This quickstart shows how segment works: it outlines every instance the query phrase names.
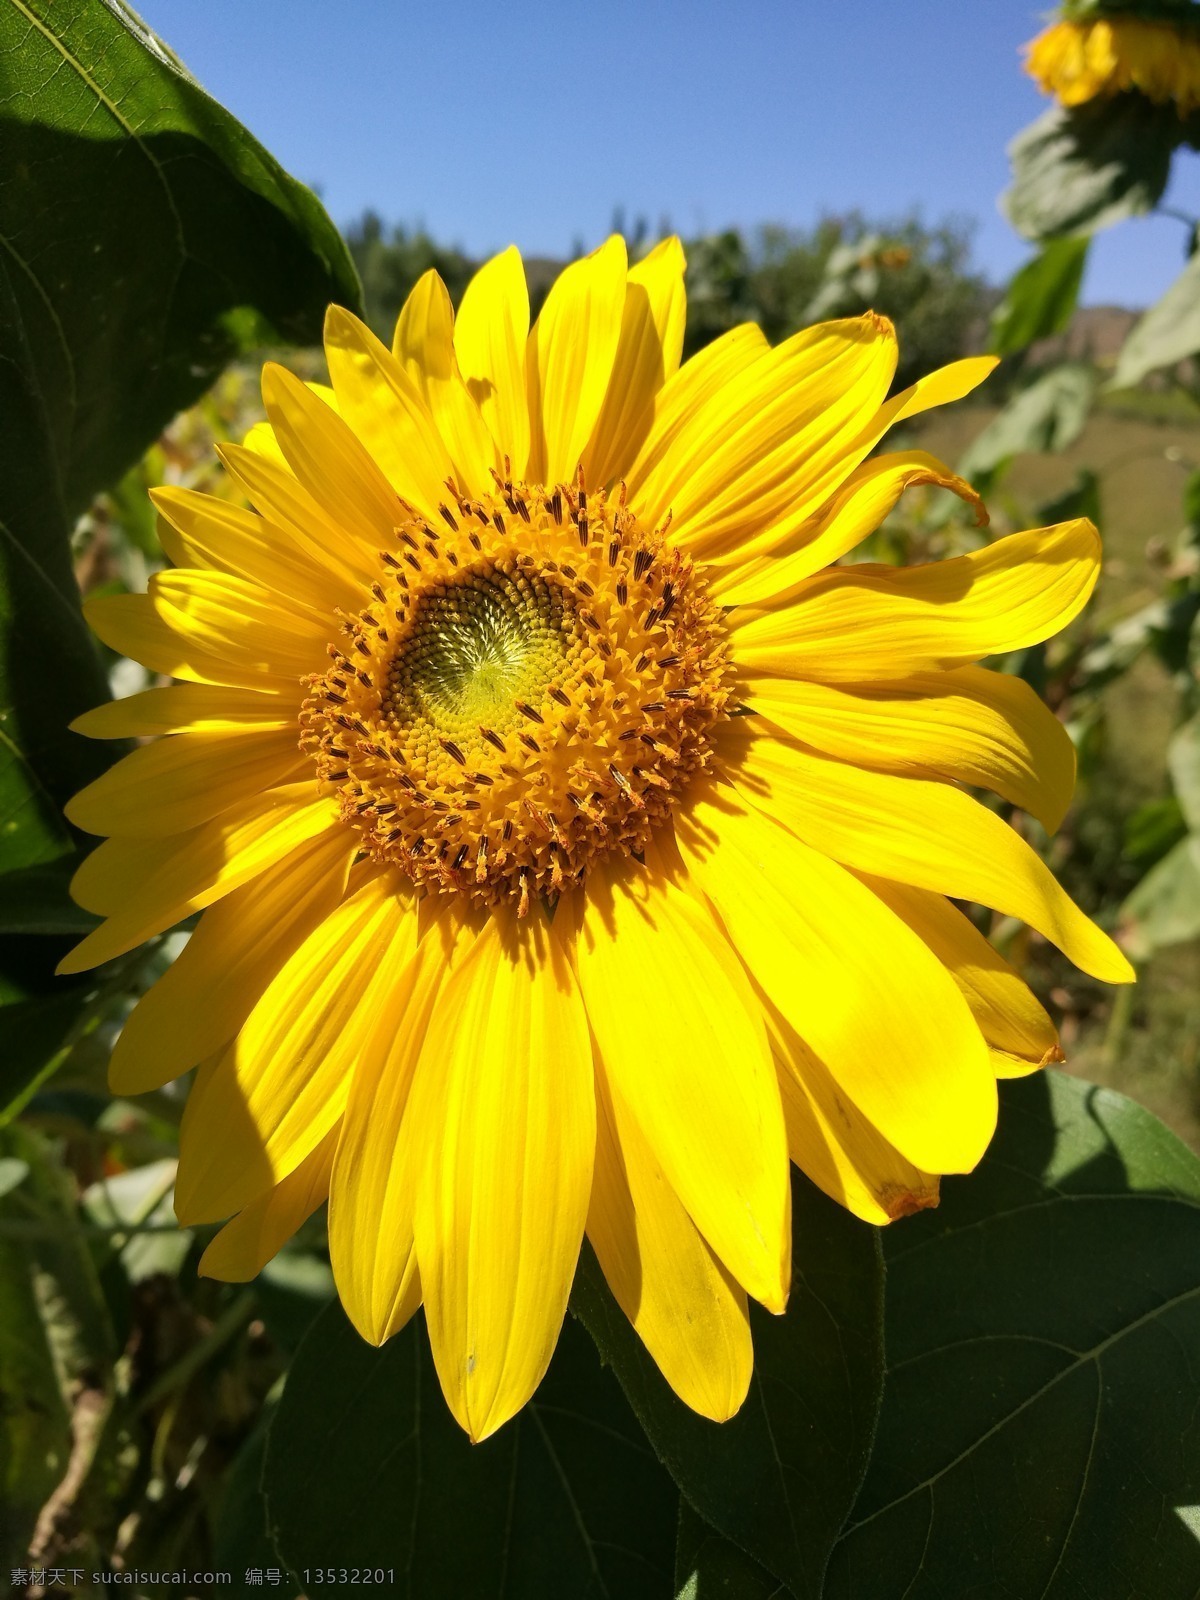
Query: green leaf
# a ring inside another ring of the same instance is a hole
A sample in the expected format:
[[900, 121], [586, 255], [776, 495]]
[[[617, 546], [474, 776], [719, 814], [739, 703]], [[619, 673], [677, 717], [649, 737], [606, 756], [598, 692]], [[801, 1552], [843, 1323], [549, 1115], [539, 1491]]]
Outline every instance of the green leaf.
[[1052, 240], [1014, 275], [991, 318], [989, 348], [998, 355], [1008, 356], [1023, 350], [1036, 340], [1056, 335], [1067, 328], [1076, 306], [1090, 243], [1087, 234]]
[[1017, 454], [1064, 450], [1076, 440], [1084, 427], [1096, 389], [1096, 376], [1090, 367], [1077, 363], [1064, 363], [1054, 367], [1019, 392], [976, 437], [959, 463], [959, 471], [968, 478], [993, 471], [1001, 464]]
[[682, 1500], [680, 1508], [676, 1553], [676, 1600], [786, 1600], [787, 1588], [744, 1552], [717, 1533]]
[[1119, 1095], [1054, 1072], [1003, 1084], [1000, 1134], [974, 1176], [944, 1180], [941, 1208], [886, 1230], [888, 1371], [873, 1458], [861, 1495], [831, 1564], [826, 1600], [940, 1600], [946, 1596], [1036, 1597], [1040, 1600], [1195, 1600], [1200, 1580], [1195, 1508], [1200, 1501], [1200, 1160], [1142, 1108]]
[[87, 1001], [98, 989], [94, 975], [68, 980], [53, 977], [52, 965], [72, 942], [61, 938], [31, 938], [19, 933], [0, 933], [0, 1032], [3, 1036], [3, 1048], [0, 1052], [0, 1124], [10, 1119], [26, 1102], [57, 1057], [81, 1017]]
[[1145, 960], [1156, 950], [1200, 937], [1200, 835], [1192, 833], [1180, 841], [1151, 868], [1122, 904], [1119, 915], [1123, 942], [1134, 960]]
[[68, 935], [81, 938], [97, 926], [99, 919], [71, 900], [68, 889], [74, 863], [69, 859], [29, 866], [0, 874], [0, 934], [22, 934]]
[[8, 1122], [23, 1108], [39, 1086], [58, 1064], [58, 1059], [93, 987], [83, 983], [63, 983], [59, 991], [6, 1003], [0, 1011], [0, 1024], [4, 1031], [4, 1050], [0, 1065], [0, 1126]]
[[256, 1293], [262, 1319], [274, 1343], [288, 1355], [295, 1350], [317, 1317], [335, 1297], [336, 1291], [328, 1260], [294, 1247], [287, 1247], [266, 1264], [256, 1280]]
[[80, 615], [68, 544], [71, 527], [96, 493], [121, 478], [176, 412], [196, 399], [237, 349], [242, 308], [257, 310], [281, 339], [314, 342], [327, 301], [357, 304], [357, 283], [346, 249], [315, 197], [289, 177], [234, 119], [200, 89], [160, 41], [117, 0], [0, 0], [0, 138], [4, 151], [4, 182], [0, 186], [0, 581], [0, 866], [46, 862], [69, 847], [58, 807], [106, 762], [103, 746], [64, 733], [69, 719], [107, 696], [96, 653]]
[[[279, 1559], [267, 1531], [265, 1505], [261, 1485], [268, 1433], [277, 1402], [274, 1391], [266, 1400], [259, 1417], [228, 1469], [217, 1511], [213, 1539], [212, 1568], [232, 1573], [232, 1584], [221, 1586], [224, 1596], [258, 1600], [266, 1590], [261, 1578], [257, 1584], [247, 1582], [251, 1570], [277, 1568]], [[300, 1592], [296, 1583], [285, 1574], [281, 1583], [269, 1587], [278, 1600], [289, 1600]]]
[[[39, 1310], [33, 1277], [26, 1269], [21, 1240], [0, 1235], [0, 1562], [6, 1569], [24, 1564], [39, 1510], [64, 1474], [70, 1447], [69, 1415], [58, 1384], [53, 1358]], [[0, 1230], [11, 1216], [12, 1206], [0, 1203]], [[5, 1164], [16, 1163], [17, 1157], [6, 1157]]]
[[880, 1398], [882, 1279], [878, 1235], [797, 1174], [793, 1175], [793, 1285], [786, 1317], [775, 1317], [751, 1308], [756, 1363], [749, 1396], [737, 1418], [718, 1426], [698, 1417], [677, 1399], [609, 1294], [590, 1251], [581, 1263], [572, 1303], [615, 1372], [648, 1438], [689, 1502], [704, 1519], [802, 1597], [819, 1597], [828, 1556], [864, 1474]]
[[1122, 859], [1147, 870], [1187, 834], [1187, 825], [1177, 799], [1173, 795], [1143, 803], [1126, 819], [1122, 834]]
[[12, 1127], [0, 1132], [0, 1157], [27, 1168], [23, 1180], [0, 1198], [0, 1564], [23, 1566], [39, 1510], [63, 1481], [69, 1459], [77, 1476], [61, 1510], [69, 1520], [100, 1442], [102, 1425], [110, 1404], [115, 1341], [107, 1308], [73, 1201], [71, 1181], [51, 1147], [27, 1129]]
[[675, 1489], [650, 1453], [610, 1373], [603, 1370], [584, 1332], [567, 1319], [549, 1372], [532, 1401], [491, 1439], [473, 1447], [452, 1418], [437, 1383], [422, 1316], [380, 1349], [364, 1343], [335, 1303], [320, 1315], [295, 1356], [268, 1439], [263, 1485], [277, 1548], [310, 1593], [359, 1595], [362, 1590], [334, 1577], [328, 1582], [304, 1579], [305, 1569], [356, 1566], [388, 1570], [386, 1593], [416, 1600], [537, 1600], [560, 1595], [575, 1600], [661, 1600], [670, 1593], [677, 1505]]
[[1140, 317], [1127, 336], [1119, 352], [1115, 370], [1106, 387], [1111, 390], [1131, 388], [1150, 372], [1177, 364], [1200, 350], [1200, 255], [1193, 255], [1179, 276], [1160, 299]]
[[[114, 747], [68, 733], [67, 722], [109, 695], [98, 654], [80, 612], [69, 543], [72, 527], [98, 491], [121, 480], [173, 415], [200, 395], [240, 345], [248, 318], [281, 339], [316, 340], [326, 302], [358, 303], [354, 269], [335, 229], [312, 194], [287, 176], [241, 126], [199, 88], [170, 53], [119, 0], [0, 0], [0, 418], [0, 865], [0, 874], [24, 868], [19, 883], [0, 887], [0, 930], [79, 935], [90, 921], [66, 909], [73, 837], [60, 817], [63, 801], [106, 767]], [[24, 942], [18, 995], [5, 994], [0, 1104], [8, 1103], [47, 1075], [90, 987], [55, 981], [51, 969], [66, 947], [51, 939]], [[0, 973], [10, 974], [6, 939]]]
[[1196, 714], [1175, 732], [1168, 746], [1167, 759], [1177, 800], [1191, 830], [1200, 835], [1200, 714]]
[[1173, 105], [1157, 106], [1137, 93], [1106, 97], [1075, 108], [1054, 107], [1015, 137], [1008, 150], [1013, 172], [1013, 184], [1000, 200], [1002, 209], [1020, 233], [1036, 241], [1097, 230], [1152, 209], [1165, 190], [1173, 151], [1180, 138], [1180, 124]]
[[[99, 1226], [116, 1229], [122, 1224], [130, 1226], [130, 1235], [113, 1234], [108, 1245], [131, 1283], [137, 1283], [159, 1273], [177, 1275], [189, 1251], [193, 1235], [176, 1223], [173, 1200], [177, 1160], [165, 1158], [101, 1179], [84, 1191], [80, 1203], [84, 1216]], [[153, 1228], [165, 1231], [138, 1232], [143, 1228]]]

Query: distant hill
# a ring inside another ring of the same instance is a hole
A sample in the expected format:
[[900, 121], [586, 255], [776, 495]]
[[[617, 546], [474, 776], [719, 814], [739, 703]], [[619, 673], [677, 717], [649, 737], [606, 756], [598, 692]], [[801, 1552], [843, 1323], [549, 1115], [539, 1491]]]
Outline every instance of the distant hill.
[[1101, 366], [1111, 365], [1131, 328], [1140, 316], [1140, 312], [1117, 306], [1095, 306], [1078, 309], [1064, 334], [1037, 342], [1029, 350], [1029, 362], [1036, 366], [1066, 359], [1091, 361]]

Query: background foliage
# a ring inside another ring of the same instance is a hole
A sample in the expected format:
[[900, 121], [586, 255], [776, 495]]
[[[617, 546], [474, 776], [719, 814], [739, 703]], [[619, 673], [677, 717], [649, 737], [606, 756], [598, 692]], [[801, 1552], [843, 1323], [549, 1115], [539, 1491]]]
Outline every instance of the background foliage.
[[[131, 1103], [107, 1094], [107, 1056], [129, 1007], [181, 949], [186, 929], [70, 983], [50, 977], [59, 954], [91, 921], [64, 893], [80, 844], [59, 817], [60, 801], [114, 753], [65, 732], [78, 709], [146, 685], [144, 669], [96, 648], [79, 618], [78, 593], [138, 590], [164, 561], [145, 489], [164, 481], [225, 493], [212, 450], [260, 416], [255, 375], [268, 346], [312, 378], [324, 304], [358, 305], [385, 336], [412, 282], [434, 265], [457, 301], [474, 265], [460, 251], [367, 214], [341, 238], [321, 209], [115, 0], [0, 0], [0, 848], [0, 1557], [24, 1594], [149, 1571], [139, 1594], [360, 1593], [348, 1569], [369, 1568], [378, 1587], [422, 1600], [446, 1596], [922, 1600], [953, 1594], [1191, 1600], [1200, 1590], [1200, 1441], [1194, 1401], [1200, 1358], [1200, 398], [1200, 256], [1144, 318], [1076, 309], [1091, 233], [1154, 206], [1191, 127], [1130, 95], [1104, 110], [1052, 111], [1014, 143], [1009, 214], [1037, 248], [1003, 291], [973, 271], [966, 224], [844, 217], [689, 240], [689, 352], [748, 317], [776, 341], [811, 320], [877, 308], [898, 322], [905, 382], [965, 352], [990, 346], [1007, 359], [974, 405], [924, 419], [911, 441], [956, 463], [990, 498], [992, 529], [977, 531], [936, 491], [911, 494], [862, 555], [904, 563], [954, 554], [1007, 529], [1088, 513], [1105, 528], [1108, 558], [1099, 598], [1065, 638], [999, 663], [1033, 682], [1071, 729], [1080, 759], [1080, 798], [1056, 839], [1015, 818], [1088, 910], [1121, 934], [1142, 981], [1113, 999], [1023, 929], [980, 913], [981, 924], [1061, 1017], [1070, 1067], [1110, 1087], [1055, 1073], [1003, 1086], [1000, 1136], [977, 1175], [946, 1182], [941, 1208], [878, 1234], [795, 1177], [795, 1289], [786, 1319], [755, 1315], [756, 1374], [744, 1412], [718, 1429], [676, 1403], [585, 1257], [552, 1373], [519, 1419], [481, 1447], [468, 1447], [439, 1399], [420, 1319], [379, 1352], [361, 1343], [335, 1303], [320, 1215], [246, 1288], [197, 1278], [208, 1229], [179, 1230], [170, 1207], [183, 1082]], [[535, 308], [562, 263], [529, 262]]]

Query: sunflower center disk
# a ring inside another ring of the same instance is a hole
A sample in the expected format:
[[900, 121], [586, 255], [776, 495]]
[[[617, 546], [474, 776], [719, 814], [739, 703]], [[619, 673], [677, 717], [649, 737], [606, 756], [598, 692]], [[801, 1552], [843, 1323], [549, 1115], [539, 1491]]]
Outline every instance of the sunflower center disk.
[[404, 510], [365, 610], [343, 622], [344, 640], [330, 647], [331, 670], [312, 681], [302, 714], [303, 742], [372, 857], [401, 867], [415, 882], [487, 905], [511, 897], [520, 911], [582, 883], [594, 858], [640, 851], [695, 772], [711, 762], [710, 731], [727, 712], [730, 696], [722, 618], [686, 556], [640, 526], [619, 501], [560, 486], [554, 490], [504, 483], [496, 497], [460, 502], [437, 529]]

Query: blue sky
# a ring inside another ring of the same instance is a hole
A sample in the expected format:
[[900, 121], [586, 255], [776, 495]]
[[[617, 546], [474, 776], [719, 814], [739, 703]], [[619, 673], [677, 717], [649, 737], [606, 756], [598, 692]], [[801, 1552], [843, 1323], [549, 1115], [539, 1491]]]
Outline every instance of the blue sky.
[[[140, 0], [140, 10], [211, 93], [233, 110], [292, 173], [317, 187], [339, 224], [371, 205], [389, 220], [423, 224], [438, 240], [480, 255], [515, 241], [526, 253], [559, 255], [604, 238], [616, 208], [687, 233], [765, 222], [810, 225], [823, 212], [859, 208], [875, 219], [919, 211], [928, 222], [953, 214], [976, 219], [975, 257], [991, 278], [1001, 282], [1030, 252], [997, 211], [996, 199], [1007, 181], [1006, 143], [1046, 105], [1019, 68], [1018, 47], [1038, 30], [1040, 7], [1015, 0], [772, 0], [542, 0], [424, 0]], [[1097, 239], [1083, 294], [1089, 303], [1147, 304], [1181, 269], [1185, 230], [1177, 221], [1154, 217], [1127, 223]], [[1200, 214], [1200, 156], [1179, 155], [1168, 203]]]

